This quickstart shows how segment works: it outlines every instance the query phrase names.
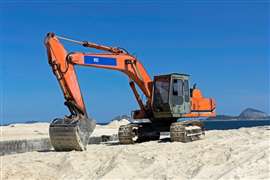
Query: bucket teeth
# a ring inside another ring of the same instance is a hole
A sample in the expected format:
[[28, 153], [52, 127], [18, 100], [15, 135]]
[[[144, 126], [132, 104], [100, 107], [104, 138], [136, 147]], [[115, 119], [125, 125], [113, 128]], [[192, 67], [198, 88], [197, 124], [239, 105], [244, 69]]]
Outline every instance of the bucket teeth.
[[50, 125], [49, 130], [49, 134], [52, 146], [53, 146], [56, 151], [69, 151], [74, 150], [81, 151], [86, 150], [86, 146], [89, 142], [89, 138], [95, 127], [95, 121], [91, 119], [80, 119], [75, 121], [64, 119], [55, 119]]

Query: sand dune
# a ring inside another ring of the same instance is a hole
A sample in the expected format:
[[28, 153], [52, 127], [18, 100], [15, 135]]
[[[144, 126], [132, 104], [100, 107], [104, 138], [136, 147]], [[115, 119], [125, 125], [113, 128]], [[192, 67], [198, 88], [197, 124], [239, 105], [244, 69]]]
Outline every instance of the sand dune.
[[35, 123], [31, 124], [13, 124], [6, 126], [0, 126], [1, 130], [1, 136], [0, 141], [10, 140], [14, 140], [29, 139], [42, 138], [49, 137], [48, 133], [49, 123]]
[[[25, 124], [21, 123], [23, 124], [13, 124], [6, 126], [0, 126], [1, 130], [1, 132], [0, 141], [11, 140], [32, 139], [36, 139], [49, 137], [48, 131], [49, 125], [49, 123], [41, 123]], [[95, 126], [97, 127], [94, 131], [92, 135], [93, 136], [108, 135], [117, 134], [119, 126], [122, 125], [127, 124], [130, 122], [128, 120], [124, 119], [123, 119], [119, 121], [115, 120], [111, 122], [107, 125], [105, 126], [99, 125]]]
[[[270, 127], [258, 127], [254, 128], [243, 128], [239, 130], [213, 131], [208, 131], [205, 137], [201, 140], [190, 143], [172, 143], [166, 140], [160, 141], [155, 141], [131, 145], [102, 144], [98, 145], [89, 145], [87, 151], [81, 152], [33, 152], [3, 156], [1, 157], [2, 165], [1, 169], [2, 175], [2, 179], [270, 179], [270, 158], [269, 160], [270, 146], [269, 142], [270, 136]], [[100, 129], [113, 129], [98, 126], [96, 130], [97, 135]]]

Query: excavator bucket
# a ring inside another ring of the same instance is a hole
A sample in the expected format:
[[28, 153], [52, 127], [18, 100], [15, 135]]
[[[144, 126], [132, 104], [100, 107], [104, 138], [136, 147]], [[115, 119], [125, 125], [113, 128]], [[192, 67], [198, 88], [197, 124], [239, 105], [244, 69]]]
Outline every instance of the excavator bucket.
[[57, 118], [51, 122], [49, 129], [49, 134], [52, 146], [53, 146], [56, 151], [69, 151], [74, 150], [81, 151], [86, 150], [86, 147], [89, 141], [90, 136], [95, 128], [96, 123], [94, 119], [84, 118], [79, 119], [75, 120], [69, 118], [65, 118], [63, 119]]

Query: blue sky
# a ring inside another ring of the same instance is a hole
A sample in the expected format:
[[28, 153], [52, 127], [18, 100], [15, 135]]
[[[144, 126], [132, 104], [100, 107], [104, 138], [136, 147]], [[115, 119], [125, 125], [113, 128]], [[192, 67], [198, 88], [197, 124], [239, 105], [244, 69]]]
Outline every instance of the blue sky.
[[[269, 25], [269, 4], [265, 1], [193, 1], [163, 2], [139, 1], [131, 3], [116, 1], [94, 1], [90, 3], [83, 1], [75, 3], [59, 3], [51, 4], [46, 1], [38, 3], [32, 3], [28, 1], [21, 3], [9, 1], [10, 3], [0, 2], [0, 66], [1, 70], [0, 81], [1, 120], [5, 122], [37, 120], [49, 121], [56, 117], [68, 114], [60, 89], [47, 63], [47, 58], [43, 41], [46, 33], [50, 31], [80, 40], [86, 40], [98, 43], [123, 47], [135, 55], [141, 60], [151, 76], [174, 72], [191, 74], [192, 82], [196, 82], [206, 96], [214, 97], [217, 102], [217, 113], [237, 114], [246, 107], [254, 107], [269, 113]], [[76, 67], [88, 113], [99, 122], [105, 122], [120, 114], [129, 114], [131, 110], [139, 108], [129, 87], [127, 77], [119, 72], [92, 68]], [[65, 42], [65, 47], [71, 51], [93, 52], [94, 51]]]

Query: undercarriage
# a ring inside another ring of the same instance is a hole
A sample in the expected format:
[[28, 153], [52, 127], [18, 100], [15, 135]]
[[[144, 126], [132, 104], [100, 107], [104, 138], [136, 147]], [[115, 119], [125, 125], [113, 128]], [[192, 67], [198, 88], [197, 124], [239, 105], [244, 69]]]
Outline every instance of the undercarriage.
[[168, 124], [161, 126], [160, 125], [162, 124], [152, 123], [133, 123], [125, 125], [120, 126], [119, 129], [118, 133], [119, 143], [122, 144], [131, 144], [135, 143], [155, 140], [159, 140], [160, 138], [160, 133], [163, 132], [170, 132], [170, 140], [173, 142], [188, 142], [198, 140], [203, 135], [205, 135], [204, 126], [202, 122], [197, 120], [189, 120], [187, 121], [175, 122]]

